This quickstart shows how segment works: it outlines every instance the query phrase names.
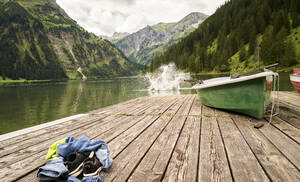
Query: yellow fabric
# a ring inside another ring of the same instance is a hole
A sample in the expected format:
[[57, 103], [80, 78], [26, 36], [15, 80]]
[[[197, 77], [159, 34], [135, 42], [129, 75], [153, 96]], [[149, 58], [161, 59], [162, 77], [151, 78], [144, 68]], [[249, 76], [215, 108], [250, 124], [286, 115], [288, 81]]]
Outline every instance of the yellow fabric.
[[50, 161], [51, 160], [55, 158], [53, 157], [57, 157], [59, 156], [58, 151], [58, 145], [61, 144], [66, 143], [66, 138], [62, 139], [54, 143], [49, 147], [48, 152], [46, 156], [46, 161]]

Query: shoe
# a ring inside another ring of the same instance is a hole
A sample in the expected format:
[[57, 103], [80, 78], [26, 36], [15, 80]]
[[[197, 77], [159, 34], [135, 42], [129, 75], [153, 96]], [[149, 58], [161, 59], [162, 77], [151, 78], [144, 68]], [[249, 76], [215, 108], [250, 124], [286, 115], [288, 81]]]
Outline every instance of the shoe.
[[89, 152], [73, 152], [69, 154], [66, 159], [66, 165], [70, 173], [69, 172], [69, 176], [75, 177], [79, 176], [82, 172], [83, 171], [83, 167], [84, 161], [92, 154]]
[[102, 166], [100, 162], [95, 155], [93, 157], [89, 158], [86, 159], [83, 166], [83, 176], [86, 177], [91, 176], [96, 177], [98, 176], [100, 171], [102, 170]]

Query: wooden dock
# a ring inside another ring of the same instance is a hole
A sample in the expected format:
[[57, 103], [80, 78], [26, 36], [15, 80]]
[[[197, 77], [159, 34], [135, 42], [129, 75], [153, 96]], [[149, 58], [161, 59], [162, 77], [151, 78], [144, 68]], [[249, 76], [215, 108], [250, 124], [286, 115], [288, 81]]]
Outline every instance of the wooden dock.
[[[37, 169], [45, 163], [45, 156], [50, 145], [54, 142], [68, 136], [79, 137], [84, 134], [90, 139], [97, 139], [106, 141], [109, 145], [114, 162], [111, 170], [107, 173], [103, 173], [105, 182], [133, 181], [137, 182], [144, 181], [188, 182], [197, 181], [233, 181], [237, 182], [254, 181], [288, 181], [293, 182], [300, 181], [300, 113], [300, 94], [295, 92], [280, 92], [281, 114], [275, 117], [270, 125], [265, 119], [259, 121], [248, 117], [213, 109], [203, 106], [196, 95], [177, 95], [154, 97], [143, 97], [90, 112], [85, 116], [0, 141], [0, 180], [5, 181], [24, 181], [28, 182], [37, 181], [36, 177]], [[253, 127], [256, 122], [264, 122], [264, 126], [258, 129]]]

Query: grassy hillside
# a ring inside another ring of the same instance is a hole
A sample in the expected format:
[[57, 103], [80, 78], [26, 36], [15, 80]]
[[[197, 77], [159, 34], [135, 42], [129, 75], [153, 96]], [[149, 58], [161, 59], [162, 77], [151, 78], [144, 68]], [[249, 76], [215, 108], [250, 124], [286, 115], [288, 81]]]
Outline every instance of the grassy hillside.
[[285, 69], [296, 66], [300, 66], [300, 43], [299, 39], [300, 29], [300, 1], [296, 0], [287, 0], [283, 1], [279, 0], [258, 0], [254, 1], [250, 0], [232, 0], [227, 2], [201, 24], [200, 27], [178, 43], [170, 47], [165, 53], [154, 58], [150, 66], [151, 71], [162, 65], [171, 62], [175, 62], [177, 66], [181, 69], [193, 72], [208, 72], [212, 71], [221, 72], [225, 72], [230, 71], [235, 72], [239, 72], [247, 70], [263, 65], [271, 64], [276, 62], [280, 63], [281, 69]]
[[4, 0], [0, 0], [0, 75], [3, 79], [8, 78], [17, 79], [21, 78], [32, 79], [49, 79], [78, 78], [81, 76], [76, 71], [80, 66], [88, 78], [93, 77], [100, 77], [127, 76], [137, 74], [140, 68], [137, 64], [129, 62], [122, 52], [121, 52], [109, 42], [98, 37], [93, 34], [86, 31], [73, 20], [57, 5], [55, 0], [14, 0], [8, 1]]
[[176, 23], [159, 23], [157, 24], [152, 26], [153, 29], [158, 32], [163, 33], [164, 32], [169, 28], [175, 24]]

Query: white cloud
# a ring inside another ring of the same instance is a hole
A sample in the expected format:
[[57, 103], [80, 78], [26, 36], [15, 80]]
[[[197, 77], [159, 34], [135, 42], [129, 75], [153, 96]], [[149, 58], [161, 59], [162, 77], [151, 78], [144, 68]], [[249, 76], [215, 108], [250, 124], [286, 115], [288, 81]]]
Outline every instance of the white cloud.
[[185, 16], [192, 12], [201, 12], [210, 15], [214, 12], [216, 8], [225, 3], [225, 0], [150, 0], [79, 0], [57, 0], [57, 2], [66, 12], [70, 17], [77, 21], [79, 25], [80, 25], [89, 31], [99, 35], [111, 35], [115, 32], [127, 32], [132, 33], [148, 25], [153, 25], [159, 22], [173, 22], [178, 21]]

